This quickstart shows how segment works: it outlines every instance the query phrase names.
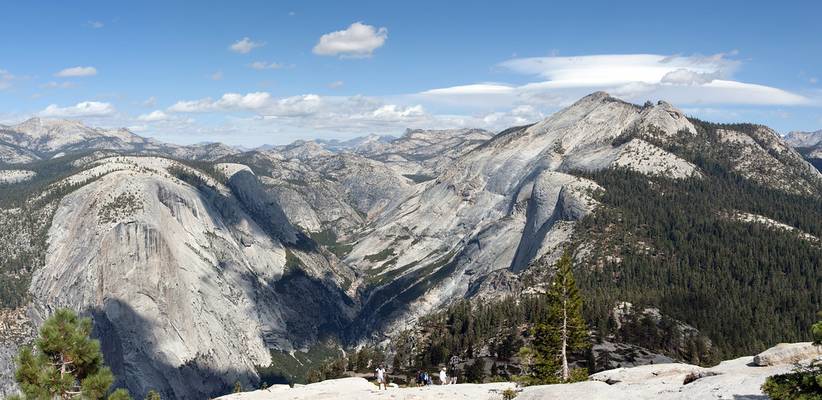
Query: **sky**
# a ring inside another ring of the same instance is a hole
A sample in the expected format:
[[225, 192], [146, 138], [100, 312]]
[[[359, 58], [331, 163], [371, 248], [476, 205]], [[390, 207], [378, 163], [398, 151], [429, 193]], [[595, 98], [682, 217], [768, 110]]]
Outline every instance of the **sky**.
[[408, 2], [374, 1], [73, 1], [17, 1], [0, 3], [0, 124], [14, 124], [31, 117], [76, 119], [99, 127], [126, 127], [139, 134], [178, 144], [218, 141], [248, 147], [287, 143], [300, 139], [345, 139], [368, 134], [398, 135], [408, 128], [438, 129], [468, 127], [496, 131], [537, 121], [598, 89], [634, 103], [666, 100], [690, 115], [707, 121], [764, 123], [781, 132], [822, 129], [822, 38], [817, 27], [822, 1], [682, 1], [418, 1]]

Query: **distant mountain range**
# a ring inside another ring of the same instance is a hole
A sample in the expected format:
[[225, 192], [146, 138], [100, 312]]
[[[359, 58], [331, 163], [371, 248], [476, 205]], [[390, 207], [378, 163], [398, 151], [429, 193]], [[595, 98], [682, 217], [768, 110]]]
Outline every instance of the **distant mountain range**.
[[[638, 106], [597, 91], [540, 122], [495, 133], [479, 130], [409, 130], [397, 138], [373, 135], [345, 141], [303, 141], [245, 151], [217, 143], [188, 146], [161, 143], [126, 131], [89, 128], [77, 122], [34, 119], [0, 129], [0, 309], [0, 326], [11, 327], [0, 333], [0, 373], [10, 366], [17, 347], [31, 341], [34, 328], [59, 306], [91, 314], [107, 360], [122, 384], [138, 397], [155, 388], [166, 398], [202, 398], [218, 394], [236, 381], [258, 384], [257, 367], [270, 364], [273, 352], [304, 350], [331, 339], [343, 345], [384, 342], [422, 317], [461, 300], [488, 302], [543, 290], [552, 272], [551, 265], [566, 248], [574, 251], [576, 275], [586, 299], [586, 319], [602, 334], [659, 352], [653, 343], [615, 337], [608, 321], [615, 304], [626, 301], [653, 308], [701, 331], [722, 355], [751, 354], [779, 341], [800, 340], [822, 299], [822, 173], [808, 162], [819, 158], [820, 133], [793, 133], [784, 138], [764, 125], [714, 124], [689, 118], [667, 102]], [[9, 374], [0, 374], [0, 396], [14, 389]], [[785, 333], [784, 326], [798, 326], [794, 333]]]

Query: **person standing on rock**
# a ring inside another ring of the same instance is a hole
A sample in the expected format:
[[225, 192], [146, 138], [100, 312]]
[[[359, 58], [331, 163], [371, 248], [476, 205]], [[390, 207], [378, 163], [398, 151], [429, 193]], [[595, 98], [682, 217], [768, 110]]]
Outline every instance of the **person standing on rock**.
[[379, 390], [380, 389], [382, 389], [387, 390], [386, 377], [386, 371], [384, 365], [381, 364], [376, 370], [376, 376]]
[[446, 367], [442, 367], [439, 373], [439, 378], [441, 382], [441, 385], [445, 385], [448, 384], [448, 377], [446, 371]]
[[449, 384], [457, 384], [457, 378], [459, 374], [458, 367], [459, 362], [461, 361], [459, 357], [455, 355], [456, 356], [452, 356], [449, 362], [450, 370], [448, 371], [450, 376], [450, 380]]

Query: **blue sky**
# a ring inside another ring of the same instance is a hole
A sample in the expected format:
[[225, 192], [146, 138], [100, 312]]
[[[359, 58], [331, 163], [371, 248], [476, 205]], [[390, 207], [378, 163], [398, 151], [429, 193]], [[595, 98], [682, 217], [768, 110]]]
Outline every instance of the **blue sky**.
[[472, 2], [213, 1], [209, 2], [23, 1], [0, 4], [0, 123], [12, 124], [32, 116], [80, 119], [95, 126], [128, 127], [141, 134], [179, 143], [218, 141], [249, 146], [312, 138], [347, 138], [369, 133], [398, 134], [406, 128], [480, 127], [494, 130], [538, 120], [590, 92], [603, 89], [632, 102], [666, 99], [690, 114], [710, 121], [747, 121], [767, 124], [780, 131], [822, 129], [822, 42], [817, 28], [821, 2], [690, 1], [686, 2], [548, 2], [544, 1]]

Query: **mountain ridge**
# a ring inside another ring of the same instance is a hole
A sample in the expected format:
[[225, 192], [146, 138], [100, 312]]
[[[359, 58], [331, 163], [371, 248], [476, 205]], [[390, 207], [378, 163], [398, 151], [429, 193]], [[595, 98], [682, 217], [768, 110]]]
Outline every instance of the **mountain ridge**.
[[[806, 219], [822, 213], [811, 201], [822, 197], [822, 175], [767, 126], [710, 124], [689, 118], [668, 103], [633, 105], [598, 91], [536, 124], [511, 128], [494, 136], [482, 130], [409, 131], [392, 141], [375, 139], [364, 147], [331, 152], [324, 144], [309, 141], [271, 149], [213, 154], [214, 158], [186, 160], [178, 148], [98, 148], [25, 164], [36, 174], [32, 180], [7, 184], [15, 192], [0, 207], [0, 277], [12, 291], [1, 292], [4, 307], [23, 308], [35, 326], [59, 304], [93, 315], [105, 352], [118, 361], [112, 366], [133, 393], [141, 394], [153, 387], [174, 398], [192, 396], [176, 388], [195, 381], [199, 397], [217, 394], [238, 379], [249, 385], [259, 380], [256, 368], [272, 361], [269, 350], [298, 351], [330, 338], [347, 345], [383, 342], [419, 319], [459, 300], [489, 301], [505, 296], [539, 292], [550, 276], [553, 260], [567, 248], [573, 248], [583, 291], [601, 268], [633, 274], [631, 254], [658, 254], [682, 262], [658, 237], [691, 237], [672, 231], [651, 235], [642, 231], [648, 222], [625, 226], [618, 221], [631, 216], [633, 202], [691, 196], [694, 203], [716, 201], [721, 208], [703, 207], [672, 220], [691, 219], [758, 232], [760, 226], [774, 229], [773, 243], [793, 246], [794, 266], [818, 275], [819, 248], [801, 234], [820, 237], [820, 227]], [[589, 317], [597, 322], [599, 307], [612, 300], [640, 302], [616, 283], [600, 283], [614, 299], [593, 297]], [[684, 322], [703, 321], [659, 296], [643, 300]], [[757, 190], [773, 203], [751, 203], [744, 200]], [[727, 187], [727, 199], [709, 199], [702, 194]], [[797, 279], [783, 284], [792, 291], [814, 283]], [[637, 273], [635, 285], [652, 287], [653, 280]], [[709, 326], [696, 326], [722, 338], [729, 333]], [[800, 310], [818, 304], [819, 299], [809, 298]], [[13, 349], [25, 342], [15, 339], [3, 349]], [[65, 147], [40, 143], [56, 153]], [[209, 349], [202, 338], [221, 345]], [[777, 265], [769, 259], [762, 272]], [[641, 193], [643, 199], [630, 199], [630, 193]], [[698, 263], [717, 261], [696, 256]], [[732, 276], [722, 284], [738, 284]], [[715, 340], [725, 347], [736, 342]]]

